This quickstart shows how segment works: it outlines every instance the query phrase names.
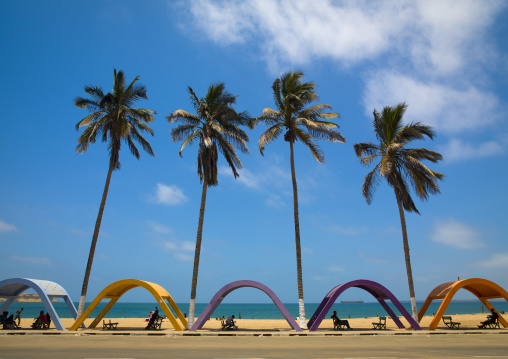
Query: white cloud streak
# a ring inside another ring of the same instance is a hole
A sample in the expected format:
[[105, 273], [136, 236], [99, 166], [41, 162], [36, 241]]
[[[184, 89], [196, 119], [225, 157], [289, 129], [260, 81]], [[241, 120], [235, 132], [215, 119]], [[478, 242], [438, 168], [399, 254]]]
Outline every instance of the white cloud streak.
[[180, 188], [174, 185], [169, 186], [162, 183], [158, 183], [155, 189], [155, 197], [152, 199], [157, 203], [168, 205], [180, 205], [188, 201], [188, 199]]
[[10, 259], [15, 261], [33, 264], [47, 265], [51, 265], [53, 264], [51, 260], [49, 258], [45, 257], [38, 257], [26, 256], [12, 255], [11, 254]]
[[364, 96], [364, 107], [368, 116], [372, 117], [372, 110], [381, 112], [384, 106], [393, 106], [404, 101], [409, 105], [404, 118], [409, 122], [419, 121], [431, 126], [436, 130], [451, 133], [455, 133], [487, 127], [499, 119], [497, 112], [500, 103], [494, 94], [482, 92], [475, 87], [471, 87], [461, 90], [434, 82], [424, 82], [416, 80], [410, 76], [386, 71], [382, 71], [373, 75], [367, 81]]
[[155, 221], [147, 220], [146, 222], [152, 231], [153, 231], [160, 234], [169, 234], [173, 233], [173, 230], [169, 227], [159, 223]]
[[194, 257], [194, 253], [195, 245], [192, 241], [184, 241], [173, 239], [169, 240], [163, 240], [158, 242], [157, 245], [164, 251], [168, 253], [176, 259], [182, 261], [192, 261]]
[[490, 258], [485, 260], [483, 260], [475, 264], [475, 266], [479, 267], [492, 268], [508, 268], [508, 252], [504, 252], [500, 253], [496, 253], [492, 254]]
[[5, 222], [6, 221], [0, 220], [0, 233], [4, 233], [9, 232], [18, 231], [17, 227], [16, 226]]
[[432, 233], [431, 234], [431, 240], [438, 243], [448, 246], [466, 250], [470, 250], [486, 246], [482, 240], [480, 232], [467, 224], [461, 223], [453, 219], [450, 219], [446, 221], [438, 221], [434, 224]]
[[504, 143], [493, 140], [477, 144], [468, 143], [456, 138], [452, 138], [447, 144], [439, 147], [439, 151], [443, 156], [444, 160], [451, 162], [473, 159], [477, 159], [500, 155], [506, 153], [506, 147]]

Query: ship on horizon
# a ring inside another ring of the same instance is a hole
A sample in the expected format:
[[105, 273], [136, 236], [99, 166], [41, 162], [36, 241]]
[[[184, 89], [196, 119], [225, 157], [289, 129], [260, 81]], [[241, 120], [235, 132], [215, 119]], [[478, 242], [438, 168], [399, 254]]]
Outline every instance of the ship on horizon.
[[347, 304], [356, 303], [363, 303], [365, 302], [361, 299], [359, 300], [344, 300], [339, 302], [342, 303]]

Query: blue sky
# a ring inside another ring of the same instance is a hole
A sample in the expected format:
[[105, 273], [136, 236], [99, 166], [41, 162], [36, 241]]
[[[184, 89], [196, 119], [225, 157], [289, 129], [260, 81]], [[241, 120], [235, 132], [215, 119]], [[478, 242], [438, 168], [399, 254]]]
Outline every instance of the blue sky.
[[[113, 174], [91, 276], [87, 300], [92, 300], [105, 286], [119, 279], [134, 278], [155, 282], [166, 288], [177, 302], [188, 302], [201, 189], [196, 170], [196, 147], [187, 147], [179, 158], [179, 144], [169, 140], [171, 127], [164, 118], [177, 108], [193, 112], [186, 89], [190, 85], [202, 97], [211, 83], [222, 81], [231, 93], [238, 95], [236, 108], [257, 117], [265, 107], [274, 107], [271, 88], [274, 79], [287, 70], [303, 70], [306, 80], [318, 83], [319, 102], [328, 104], [342, 116], [338, 122], [347, 144], [320, 143], [326, 158], [325, 164], [316, 163], [308, 149], [296, 144], [296, 169], [299, 192], [305, 302], [319, 302], [333, 286], [355, 279], [378, 280], [402, 300], [409, 299], [398, 212], [392, 189], [382, 182], [369, 206], [361, 195], [361, 185], [368, 170], [358, 163], [352, 144], [375, 140], [372, 129], [372, 110], [407, 101], [406, 122], [421, 121], [434, 127], [438, 138], [413, 144], [441, 152], [445, 160], [430, 167], [446, 175], [440, 194], [416, 205], [422, 215], [406, 214], [417, 300], [423, 300], [434, 287], [444, 282], [473, 277], [487, 278], [508, 289], [507, 192], [508, 106], [508, 3], [504, 1], [253, 1], [16, 1], [0, 1], [1, 102], [0, 167], [0, 279], [23, 277], [51, 280], [59, 283], [78, 301], [90, 243], [109, 163], [105, 144], [96, 142], [83, 156], [75, 153], [78, 134], [74, 125], [88, 113], [72, 104], [75, 96], [84, 96], [83, 86], [91, 84], [110, 91], [114, 67], [125, 72], [128, 81], [139, 75], [150, 98], [137, 104], [157, 112], [150, 141], [156, 157], [143, 153], [139, 162], [124, 148], [119, 156], [123, 168]], [[244, 166], [236, 182], [221, 159], [219, 186], [208, 191], [197, 301], [207, 303], [218, 289], [232, 281], [246, 278], [267, 284], [284, 302], [297, 302], [297, 288], [289, 146], [283, 140], [267, 145], [264, 157], [259, 154], [257, 143], [263, 127], [250, 131], [249, 155], [240, 155]], [[246, 288], [228, 296], [231, 302], [269, 302], [268, 296]], [[133, 290], [124, 300], [151, 300], [142, 290]], [[373, 300], [364, 292], [349, 290], [343, 298]]]

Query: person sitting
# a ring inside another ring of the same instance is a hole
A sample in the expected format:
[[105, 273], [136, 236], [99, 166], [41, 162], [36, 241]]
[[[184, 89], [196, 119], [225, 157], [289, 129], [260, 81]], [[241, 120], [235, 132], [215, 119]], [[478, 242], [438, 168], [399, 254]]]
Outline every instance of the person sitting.
[[334, 311], [332, 316], [330, 317], [333, 319], [334, 323], [334, 325], [344, 325], [350, 330], [352, 329], [349, 324], [348, 320], [342, 320], [337, 316], [337, 312], [335, 311]]
[[235, 325], [236, 322], [234, 320], [235, 316], [233, 314], [226, 319], [226, 329], [230, 329], [237, 330], [238, 328], [239, 327]]
[[6, 311], [4, 311], [0, 316], [0, 325], [4, 325], [6, 320], [8, 316], [8, 312]]
[[16, 329], [16, 326], [14, 318], [14, 314], [11, 314], [4, 322], [4, 329]]
[[44, 328], [48, 329], [50, 326], [51, 322], [51, 318], [48, 312], [46, 312], [46, 322], [44, 323], [43, 328]]
[[47, 321], [46, 314], [45, 316], [44, 311], [41, 311], [39, 316], [38, 319], [39, 319], [41, 323], [45, 323]]
[[494, 324], [496, 323], [499, 317], [499, 315], [495, 310], [494, 308], [491, 308], [491, 312], [492, 314], [487, 316], [487, 320], [483, 322], [481, 322], [481, 325], [478, 325], [478, 328], [482, 328], [482, 329], [489, 325]]

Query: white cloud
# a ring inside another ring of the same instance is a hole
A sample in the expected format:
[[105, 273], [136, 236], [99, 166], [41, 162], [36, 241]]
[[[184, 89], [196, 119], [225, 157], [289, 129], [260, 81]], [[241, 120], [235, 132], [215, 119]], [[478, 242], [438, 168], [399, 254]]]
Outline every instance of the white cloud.
[[489, 141], [477, 144], [467, 143], [459, 139], [454, 138], [450, 140], [448, 144], [444, 146], [440, 146], [438, 150], [442, 154], [445, 161], [457, 161], [484, 158], [502, 154], [506, 152], [505, 145], [497, 141]]
[[409, 106], [406, 119], [410, 121], [422, 121], [440, 131], [455, 133], [483, 129], [505, 117], [497, 96], [484, 88], [486, 76], [485, 67], [498, 63], [501, 58], [497, 52], [493, 38], [488, 32], [499, 14], [507, 5], [506, 1], [454, 0], [333, 1], [329, 0], [191, 0], [186, 4], [192, 17], [192, 25], [201, 30], [205, 36], [222, 45], [246, 43], [256, 55], [261, 53], [276, 76], [286, 69], [307, 64], [320, 59], [329, 59], [343, 66], [368, 65], [373, 71], [365, 76], [366, 84], [363, 102], [369, 119], [373, 110], [406, 102]]
[[49, 258], [45, 257], [35, 257], [27, 256], [11, 255], [10, 258], [11, 260], [28, 263], [34, 264], [51, 265], [53, 264], [51, 260]]
[[474, 265], [480, 267], [495, 268], [504, 268], [508, 267], [508, 252], [503, 252], [501, 253], [495, 253], [488, 259], [479, 262]]
[[151, 229], [153, 231], [157, 233], [164, 234], [169, 234], [173, 233], [173, 230], [169, 227], [154, 221], [148, 220], [146, 222]]
[[155, 202], [167, 205], [179, 205], [184, 203], [188, 201], [188, 198], [184, 194], [182, 190], [178, 187], [173, 185], [169, 186], [161, 183], [158, 183], [155, 189], [156, 193], [154, 198]]
[[173, 239], [169, 240], [164, 240], [157, 242], [157, 246], [178, 260], [183, 261], [192, 261], [194, 257], [195, 244], [191, 241], [184, 241]]
[[0, 233], [10, 232], [14, 231], [18, 231], [17, 227], [16, 226], [5, 222], [6, 221], [0, 220]]
[[302, 0], [224, 0], [220, 1], [206, 0], [192, 0], [188, 4], [195, 25], [208, 37], [221, 44], [239, 44], [255, 39], [260, 42], [259, 48], [273, 69], [282, 61], [295, 65], [306, 64], [316, 58], [329, 58], [341, 61], [346, 64], [381, 58], [387, 53], [404, 58], [409, 57], [412, 62], [439, 72], [455, 71], [464, 67], [468, 60], [481, 58], [488, 49], [483, 38], [485, 29], [504, 4], [501, 0], [485, 2], [480, 0], [456, 1], [451, 0], [345, 1], [318, 0], [314, 1]]
[[406, 121], [411, 122], [420, 121], [431, 126], [435, 129], [453, 133], [480, 128], [484, 128], [498, 120], [499, 99], [493, 94], [483, 92], [472, 86], [463, 89], [459, 89], [433, 82], [423, 82], [416, 80], [410, 76], [384, 71], [372, 75], [367, 81], [363, 100], [366, 113], [371, 119], [374, 108], [379, 112], [386, 106], [394, 106], [404, 101], [408, 106], [405, 116]]
[[[259, 189], [260, 186], [258, 178], [251, 172], [247, 169], [243, 168], [244, 169], [238, 170], [239, 177], [236, 178], [236, 181], [243, 184], [248, 187], [255, 189]], [[220, 166], [217, 172], [221, 175], [230, 176], [228, 177], [234, 178], [234, 175], [230, 168], [226, 166]]]
[[450, 219], [446, 221], [438, 221], [434, 224], [432, 233], [431, 234], [431, 240], [451, 247], [462, 249], [473, 249], [482, 247], [485, 245], [482, 241], [480, 232], [468, 225], [457, 221], [453, 219]]

